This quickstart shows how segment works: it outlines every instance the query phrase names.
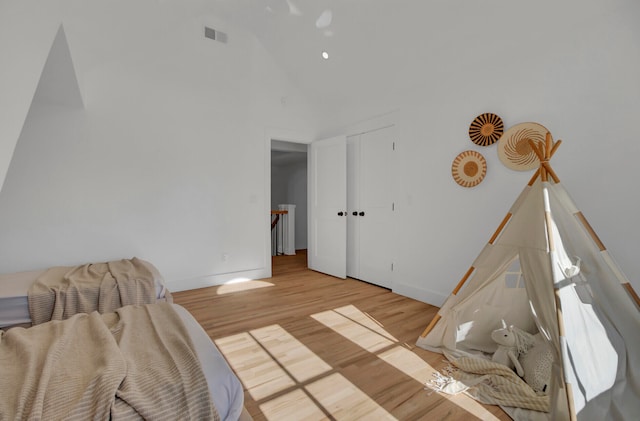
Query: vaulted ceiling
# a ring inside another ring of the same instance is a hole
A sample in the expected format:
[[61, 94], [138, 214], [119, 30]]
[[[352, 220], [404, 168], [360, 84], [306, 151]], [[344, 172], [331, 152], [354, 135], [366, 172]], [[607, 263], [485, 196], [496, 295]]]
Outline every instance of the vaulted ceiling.
[[[292, 82], [309, 100], [329, 113], [339, 113], [341, 108], [347, 108], [356, 104], [369, 103], [368, 99], [383, 96], [388, 99], [397, 92], [402, 73], [406, 71], [405, 63], [409, 63], [411, 57], [422, 55], [413, 49], [417, 45], [431, 44], [435, 41], [421, 38], [425, 34], [424, 21], [420, 15], [423, 8], [418, 1], [395, 0], [216, 0], [215, 13], [254, 33]], [[382, 110], [362, 110], [370, 115]], [[323, 59], [321, 54], [326, 51], [329, 55], [329, 59]]]
[[[454, 2], [442, 0], [216, 0], [206, 3], [214, 13], [254, 33], [294, 85], [329, 119], [339, 121], [341, 113], [350, 112], [351, 121], [393, 110], [401, 97], [430, 94], [435, 98], [444, 98], [451, 90], [466, 89], [458, 84], [442, 86], [460, 78], [468, 81], [476, 69], [479, 76], [490, 74], [515, 75], [524, 65], [530, 70], [538, 68], [541, 75], [552, 65], [561, 64], [563, 57], [557, 56], [558, 63], [544, 63], [534, 60], [536, 56], [548, 55], [550, 51], [565, 51], [571, 54], [579, 53], [581, 44], [590, 44], [589, 39], [572, 34], [571, 27], [593, 25], [595, 38], [607, 34], [598, 34], [599, 23], [619, 9], [629, 8], [630, 2], [622, 0], [611, 3], [602, 3], [592, 0], [579, 13], [575, 13], [576, 2], [559, 3], [546, 0], [535, 2], [517, 2], [501, 0], [459, 0]], [[531, 63], [508, 59], [515, 51], [518, 59], [524, 51], [530, 51]], [[634, 24], [630, 17], [628, 22], [619, 22], [624, 26]], [[330, 55], [325, 61], [321, 55], [324, 50]], [[326, 11], [331, 11], [331, 20], [327, 22]]]

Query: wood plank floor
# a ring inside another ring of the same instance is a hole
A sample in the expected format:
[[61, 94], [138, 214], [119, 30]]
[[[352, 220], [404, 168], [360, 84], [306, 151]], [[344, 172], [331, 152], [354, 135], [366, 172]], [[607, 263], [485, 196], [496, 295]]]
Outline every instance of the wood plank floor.
[[218, 346], [242, 382], [245, 390], [245, 405], [254, 420], [407, 420], [510, 420], [499, 407], [482, 405], [465, 396], [446, 396], [424, 388], [435, 371], [446, 366], [442, 355], [429, 352], [414, 346], [416, 339], [437, 311], [435, 307], [392, 293], [388, 290], [353, 279], [342, 280], [306, 269], [306, 252], [299, 251], [295, 256], [277, 256], [273, 258], [273, 278], [174, 293], [174, 301], [190, 311]]

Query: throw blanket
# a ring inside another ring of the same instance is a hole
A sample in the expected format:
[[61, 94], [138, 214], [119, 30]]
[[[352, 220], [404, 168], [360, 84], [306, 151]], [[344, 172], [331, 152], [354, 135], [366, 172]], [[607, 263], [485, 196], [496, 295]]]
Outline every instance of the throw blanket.
[[95, 311], [102, 313], [107, 313], [126, 305], [136, 305], [156, 303], [156, 294], [154, 277], [147, 263], [135, 257], [129, 260], [125, 259], [111, 262], [88, 264], [70, 267], [54, 267], [49, 269], [29, 287], [28, 296], [29, 310], [33, 326], [51, 320], [64, 320], [78, 313], [89, 313]]
[[485, 404], [515, 407], [548, 412], [550, 401], [548, 395], [540, 394], [536, 392], [512, 370], [506, 366], [483, 358], [465, 357], [454, 358], [447, 355], [453, 366], [446, 370], [445, 375], [435, 374], [434, 379], [426, 384], [432, 389], [450, 394], [464, 393]]
[[184, 324], [170, 304], [159, 303], [151, 305], [124, 307], [111, 314], [79, 314], [65, 321], [54, 321], [29, 328], [14, 328], [0, 334], [0, 419], [57, 420], [119, 420], [142, 419], [162, 420], [193, 419], [220, 420], [211, 400], [207, 384]]

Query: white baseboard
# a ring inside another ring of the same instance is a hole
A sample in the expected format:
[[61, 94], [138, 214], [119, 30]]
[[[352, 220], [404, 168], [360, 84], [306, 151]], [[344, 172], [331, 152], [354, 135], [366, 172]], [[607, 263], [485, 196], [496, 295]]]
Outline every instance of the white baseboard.
[[[270, 278], [272, 275], [270, 267], [264, 268], [223, 274], [209, 275], [183, 280], [166, 281], [166, 286], [169, 291], [175, 292], [214, 286], [222, 285], [233, 282], [239, 282], [245, 280], [253, 280]], [[437, 292], [401, 283], [395, 281], [393, 285], [392, 291], [397, 294], [405, 296], [440, 308], [448, 296]]]
[[249, 280], [263, 279], [271, 277], [271, 267], [266, 268], [221, 274], [209, 275], [183, 280], [169, 281], [165, 281], [167, 289], [171, 292], [175, 292], [201, 288], [213, 286], [222, 285], [233, 282], [239, 282]]
[[437, 292], [420, 288], [410, 285], [404, 284], [394, 281], [392, 291], [397, 294], [405, 296], [440, 308], [448, 296]]

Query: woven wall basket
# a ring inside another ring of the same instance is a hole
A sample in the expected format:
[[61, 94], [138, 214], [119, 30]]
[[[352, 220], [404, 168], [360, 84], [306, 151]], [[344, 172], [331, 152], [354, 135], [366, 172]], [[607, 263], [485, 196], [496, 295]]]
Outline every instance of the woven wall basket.
[[473, 187], [479, 184], [485, 177], [487, 169], [486, 161], [483, 155], [475, 151], [468, 150], [459, 154], [453, 161], [451, 170], [454, 180], [460, 185], [464, 187]]

